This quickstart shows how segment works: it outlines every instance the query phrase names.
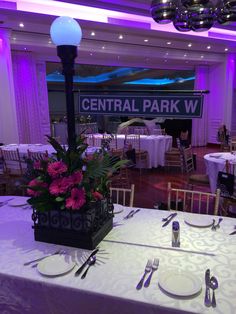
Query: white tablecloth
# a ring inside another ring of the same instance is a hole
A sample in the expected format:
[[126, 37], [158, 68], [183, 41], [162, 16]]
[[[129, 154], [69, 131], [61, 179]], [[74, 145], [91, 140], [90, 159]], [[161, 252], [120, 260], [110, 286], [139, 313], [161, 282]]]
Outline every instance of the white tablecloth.
[[[4, 150], [16, 150], [17, 148], [19, 149], [19, 153], [21, 157], [27, 156], [27, 154], [28, 150], [32, 152], [41, 152], [43, 153], [47, 151], [49, 155], [51, 155], [56, 152], [55, 151], [54, 149], [51, 145], [39, 144], [8, 144], [10, 145], [5, 145], [1, 146], [1, 149]], [[92, 154], [96, 152], [99, 148], [100, 147], [91, 147], [89, 146], [86, 151], [87, 154]]]
[[[165, 152], [171, 149], [172, 145], [172, 136], [166, 135], [151, 135], [149, 136], [145, 135], [141, 135], [140, 138], [140, 145], [142, 150], [144, 150], [148, 151], [149, 157], [149, 163], [148, 168], [156, 167], [165, 165]], [[117, 134], [117, 142], [118, 148], [122, 148], [124, 147], [125, 135], [123, 134]], [[95, 139], [98, 140], [102, 140], [103, 136], [102, 134], [94, 134]], [[100, 145], [102, 144], [98, 141], [95, 145]]]
[[235, 163], [236, 161], [236, 156], [228, 152], [221, 152], [217, 153], [205, 154], [204, 159], [207, 173], [209, 176], [211, 191], [213, 194], [216, 190], [217, 184], [218, 171], [226, 171], [225, 167], [226, 165], [226, 160], [228, 160], [230, 164], [231, 162]]
[[[96, 265], [92, 267], [84, 280], [74, 276], [77, 267], [65, 275], [52, 278], [40, 275], [35, 267], [23, 266], [24, 262], [34, 259], [55, 251], [59, 246], [34, 241], [31, 218], [31, 210], [20, 207], [12, 207], [5, 205], [0, 208], [0, 245], [1, 249], [0, 268], [0, 313], [12, 314], [19, 313], [41, 313], [100, 314], [165, 313], [204, 313], [235, 314], [236, 304], [236, 253], [235, 248], [236, 236], [229, 236], [236, 222], [233, 218], [224, 218], [220, 229], [214, 232], [209, 228], [197, 228], [191, 227], [184, 223], [184, 219], [191, 214], [179, 213], [175, 219], [179, 221], [181, 230], [181, 248], [171, 248], [171, 224], [162, 229], [161, 218], [167, 216], [167, 212], [155, 210], [143, 209], [131, 219], [127, 220], [122, 219], [130, 211], [129, 207], [114, 217], [114, 228], [99, 245], [101, 252], [97, 254], [98, 261]], [[184, 298], [172, 297], [159, 288], [158, 281], [160, 273], [175, 270], [189, 271], [198, 276], [202, 283], [202, 290], [196, 297]], [[219, 282], [219, 287], [216, 292], [217, 309], [204, 307], [204, 298], [205, 292], [204, 275], [207, 268], [211, 269], [211, 274], [217, 277]], [[148, 258], [156, 258], [160, 259], [159, 269], [154, 273], [150, 286], [137, 291], [135, 287], [143, 273]], [[64, 247], [74, 260], [80, 265], [84, 257], [88, 255], [88, 251], [74, 248]]]

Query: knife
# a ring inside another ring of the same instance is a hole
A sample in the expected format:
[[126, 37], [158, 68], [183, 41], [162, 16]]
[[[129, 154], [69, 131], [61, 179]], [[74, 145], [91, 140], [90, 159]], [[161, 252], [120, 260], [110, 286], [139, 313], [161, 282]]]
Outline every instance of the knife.
[[173, 213], [170, 217], [162, 226], [163, 227], [167, 226], [170, 222], [177, 214], [178, 213]]
[[131, 218], [132, 217], [141, 210], [139, 209], [136, 210], [132, 212], [132, 213], [128, 215], [127, 219]]
[[92, 256], [96, 255], [99, 250], [99, 248], [98, 248], [93, 251], [92, 252], [88, 257], [86, 260], [75, 273], [75, 276], [81, 275], [80, 274], [83, 270]]
[[204, 302], [205, 306], [210, 307], [211, 305], [210, 287], [210, 269], [207, 269], [205, 273], [205, 283], [206, 287], [205, 296]]
[[130, 217], [134, 212], [134, 210], [132, 210], [123, 218], [126, 219], [130, 218]]
[[236, 234], [236, 230], [232, 232], [228, 235], [232, 235]]

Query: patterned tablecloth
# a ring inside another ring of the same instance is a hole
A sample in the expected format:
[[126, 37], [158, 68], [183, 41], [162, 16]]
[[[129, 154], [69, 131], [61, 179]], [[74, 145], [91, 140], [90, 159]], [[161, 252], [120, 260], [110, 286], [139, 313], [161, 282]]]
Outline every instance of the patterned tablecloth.
[[[231, 218], [224, 218], [221, 224], [221, 228], [214, 232], [210, 227], [206, 228], [192, 227], [183, 222], [193, 214], [179, 213], [174, 220], [179, 220], [181, 232], [180, 238], [181, 244], [180, 248], [171, 248], [171, 224], [163, 228], [161, 219], [168, 214], [164, 211], [141, 209], [133, 218], [126, 220], [122, 219], [131, 209], [126, 208], [114, 217], [114, 228], [100, 244], [100, 251], [97, 256], [98, 262], [92, 267], [84, 280], [74, 276], [77, 266], [68, 273], [60, 276], [50, 277], [40, 275], [35, 267], [23, 266], [24, 262], [40, 257], [45, 254], [54, 252], [59, 246], [34, 241], [31, 218], [31, 209], [23, 207], [12, 207], [6, 204], [0, 207], [0, 245], [1, 249], [0, 268], [0, 313], [36, 313], [76, 314], [145, 313], [211, 313], [234, 314], [236, 310], [236, 235], [228, 235], [234, 228], [236, 221]], [[159, 287], [159, 277], [170, 270], [175, 271], [181, 270], [190, 272], [199, 278], [202, 284], [202, 290], [193, 297], [180, 298], [171, 296]], [[205, 284], [204, 275], [207, 268], [211, 269], [211, 274], [217, 277], [219, 282], [219, 287], [216, 291], [217, 305], [216, 309], [204, 307]], [[150, 286], [137, 291], [135, 287], [142, 275], [148, 258], [160, 258], [159, 269], [154, 273]], [[89, 253], [89, 251], [68, 247], [64, 247], [73, 260], [79, 265]], [[198, 218], [209, 219], [209, 216], [194, 215]], [[1, 202], [5, 197], [0, 197]]]

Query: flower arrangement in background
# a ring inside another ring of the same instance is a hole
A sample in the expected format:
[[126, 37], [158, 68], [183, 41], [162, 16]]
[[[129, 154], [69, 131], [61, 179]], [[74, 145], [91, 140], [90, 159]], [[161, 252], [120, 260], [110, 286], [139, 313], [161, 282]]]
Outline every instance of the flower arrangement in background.
[[106, 148], [108, 146], [107, 141], [103, 143], [101, 148], [94, 153], [88, 155], [86, 151], [88, 146], [84, 141], [83, 135], [80, 135], [77, 140], [75, 150], [70, 150], [65, 147], [60, 145], [54, 138], [48, 136], [48, 141], [56, 151], [51, 157], [45, 156], [45, 158], [38, 160], [27, 159], [28, 167], [27, 176], [29, 180], [27, 187], [27, 192], [30, 198], [27, 202], [38, 211], [46, 211], [57, 208], [63, 210], [78, 210], [82, 209], [86, 210], [86, 204], [107, 198], [109, 195], [109, 190], [110, 176], [122, 166], [127, 161], [121, 160], [117, 160], [117, 157], [111, 156]]

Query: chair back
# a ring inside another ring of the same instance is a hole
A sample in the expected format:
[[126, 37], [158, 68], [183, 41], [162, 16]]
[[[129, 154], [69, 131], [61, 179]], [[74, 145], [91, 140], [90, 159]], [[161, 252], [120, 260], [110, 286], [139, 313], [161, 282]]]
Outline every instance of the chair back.
[[43, 152], [39, 152], [31, 151], [28, 148], [27, 154], [28, 152], [28, 158], [34, 160], [40, 160], [44, 159], [48, 157], [48, 152], [47, 150]]
[[109, 150], [116, 150], [117, 148], [117, 138], [116, 134], [103, 134], [103, 141], [107, 141], [108, 142]]
[[110, 194], [113, 202], [116, 203], [126, 206], [133, 207], [134, 199], [134, 195], [135, 185], [133, 184], [132, 183], [130, 188], [111, 187], [110, 188]]
[[2, 150], [3, 162], [4, 168], [4, 172], [5, 174], [16, 175], [22, 176], [24, 173], [25, 168], [26, 170], [26, 163], [21, 160], [19, 152], [19, 151], [18, 147], [16, 150]]
[[194, 213], [211, 214], [217, 215], [219, 209], [220, 191], [221, 190], [217, 189], [216, 193], [212, 193], [193, 190], [189, 190], [176, 188], [173, 188], [170, 182], [168, 182], [167, 200], [168, 210], [180, 210]]
[[140, 152], [141, 151], [140, 134], [127, 134], [125, 137], [125, 146], [127, 147], [132, 146], [129, 148], [135, 149], [136, 153]]
[[194, 171], [194, 164], [192, 148], [190, 147], [186, 148], [183, 148], [180, 150], [183, 155], [183, 161], [184, 167], [184, 171], [187, 173]]

